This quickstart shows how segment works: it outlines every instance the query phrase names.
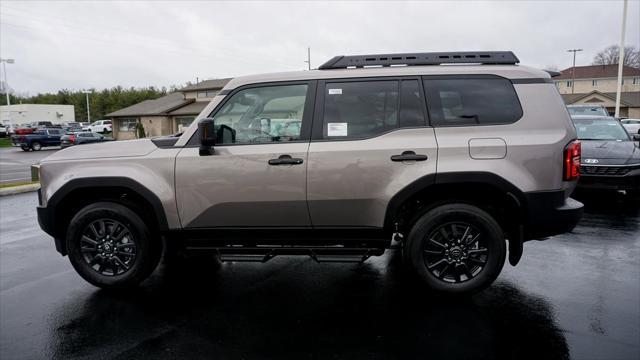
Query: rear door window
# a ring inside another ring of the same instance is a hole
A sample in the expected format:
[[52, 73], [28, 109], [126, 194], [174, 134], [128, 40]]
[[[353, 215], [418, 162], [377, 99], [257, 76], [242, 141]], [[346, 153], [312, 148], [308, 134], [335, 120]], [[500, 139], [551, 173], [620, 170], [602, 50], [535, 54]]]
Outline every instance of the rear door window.
[[510, 124], [522, 118], [522, 110], [519, 100], [511, 82], [507, 79], [495, 77], [487, 78], [425, 78], [424, 83], [431, 123], [435, 126], [460, 126]]
[[404, 127], [426, 126], [423, 101], [420, 92], [418, 80], [378, 80], [369, 81], [333, 82], [326, 84], [324, 96], [323, 121], [322, 137], [326, 139], [353, 139], [377, 136], [392, 130]]

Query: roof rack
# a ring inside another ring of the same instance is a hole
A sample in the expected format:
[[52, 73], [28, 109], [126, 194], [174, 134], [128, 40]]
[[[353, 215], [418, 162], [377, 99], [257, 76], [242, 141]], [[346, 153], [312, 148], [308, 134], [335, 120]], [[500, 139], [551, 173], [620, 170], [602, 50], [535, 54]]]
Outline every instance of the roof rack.
[[515, 64], [519, 63], [519, 59], [510, 51], [490, 51], [486, 52], [442, 52], [420, 53], [387, 54], [365, 55], [336, 56], [319, 67], [320, 70], [349, 68], [350, 67], [361, 68], [367, 66], [383, 66], [383, 67], [395, 65], [436, 65], [452, 63], [462, 64], [464, 63], [497, 64]]

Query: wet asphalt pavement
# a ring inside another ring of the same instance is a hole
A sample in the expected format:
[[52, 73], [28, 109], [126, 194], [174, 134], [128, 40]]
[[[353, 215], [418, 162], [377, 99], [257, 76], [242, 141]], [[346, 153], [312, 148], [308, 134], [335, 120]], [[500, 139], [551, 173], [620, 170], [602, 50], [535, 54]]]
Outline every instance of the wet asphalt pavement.
[[610, 194], [584, 199], [588, 212], [574, 232], [542, 242], [527, 242], [521, 263], [515, 268], [507, 264], [493, 287], [468, 299], [437, 299], [403, 277], [396, 250], [361, 264], [317, 264], [308, 258], [277, 258], [266, 264], [209, 262], [193, 258], [185, 267], [161, 267], [136, 291], [120, 295], [99, 290], [84, 282], [73, 270], [68, 260], [55, 253], [53, 241], [37, 227], [35, 192], [0, 198], [0, 359], [76, 358], [135, 359], [190, 358], [243, 359], [265, 358], [330, 359], [465, 359], [640, 359], [640, 202], [627, 202], [622, 194]]

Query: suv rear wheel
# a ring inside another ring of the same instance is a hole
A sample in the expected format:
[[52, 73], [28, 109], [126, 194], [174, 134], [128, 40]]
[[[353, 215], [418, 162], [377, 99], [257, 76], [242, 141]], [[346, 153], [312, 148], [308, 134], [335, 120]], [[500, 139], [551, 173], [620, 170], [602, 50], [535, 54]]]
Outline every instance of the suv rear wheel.
[[70, 261], [78, 273], [87, 281], [96, 286], [104, 288], [123, 288], [135, 286], [149, 276], [157, 265], [161, 254], [161, 242], [153, 242], [148, 228], [144, 222], [135, 212], [120, 204], [108, 202], [99, 202], [87, 206], [80, 210], [72, 219], [68, 230], [66, 243]]
[[490, 285], [498, 276], [504, 264], [506, 252], [504, 235], [499, 225], [488, 213], [477, 207], [468, 204], [454, 203], [433, 208], [418, 219], [408, 236], [405, 255], [411, 267], [430, 288], [440, 292], [453, 294], [472, 293], [482, 290]]

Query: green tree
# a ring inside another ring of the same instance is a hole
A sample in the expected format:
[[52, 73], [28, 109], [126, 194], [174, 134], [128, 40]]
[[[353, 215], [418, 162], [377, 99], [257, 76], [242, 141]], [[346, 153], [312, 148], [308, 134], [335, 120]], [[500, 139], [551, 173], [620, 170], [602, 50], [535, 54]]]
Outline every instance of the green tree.
[[[161, 97], [167, 94], [167, 88], [164, 87], [159, 89], [152, 86], [150, 87], [136, 88], [132, 87], [126, 90], [119, 86], [113, 88], [98, 90], [93, 90], [89, 97], [90, 113], [92, 121], [104, 118], [106, 114], [135, 104], [145, 100], [154, 99]], [[17, 96], [10, 93], [10, 98], [11, 104], [49, 104], [70, 105], [74, 106], [76, 121], [80, 122], [87, 121], [86, 95], [82, 91], [76, 90], [61, 89], [56, 93], [42, 93], [32, 96]], [[0, 96], [0, 105], [6, 105], [6, 96]]]

